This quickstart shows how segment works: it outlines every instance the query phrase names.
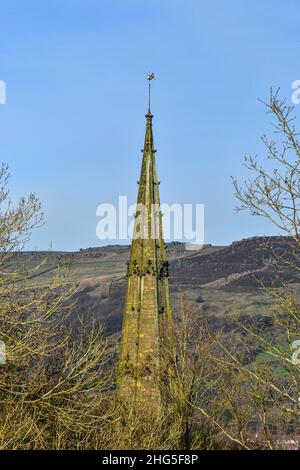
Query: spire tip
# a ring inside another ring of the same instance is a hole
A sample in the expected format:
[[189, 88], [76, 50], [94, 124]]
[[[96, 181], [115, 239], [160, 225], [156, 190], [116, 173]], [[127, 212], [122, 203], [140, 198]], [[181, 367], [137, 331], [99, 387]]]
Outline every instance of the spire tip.
[[155, 77], [154, 73], [148, 73], [147, 78], [147, 80], [151, 81], [151, 80], [155, 79]]
[[151, 100], [151, 81], [156, 78], [155, 77], [154, 73], [150, 73], [150, 71], [147, 76], [147, 79], [149, 83], [148, 92], [148, 114], [151, 114], [150, 108]]

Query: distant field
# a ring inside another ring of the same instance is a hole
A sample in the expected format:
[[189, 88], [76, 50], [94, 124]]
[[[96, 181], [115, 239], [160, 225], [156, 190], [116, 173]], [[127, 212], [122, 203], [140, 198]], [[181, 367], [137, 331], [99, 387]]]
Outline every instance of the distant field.
[[[47, 284], [49, 277], [54, 270], [59, 268], [60, 265], [69, 264], [69, 275], [75, 282], [106, 276], [120, 277], [126, 274], [127, 263], [130, 253], [130, 248], [127, 246], [112, 246], [80, 251], [71, 253], [65, 252], [49, 254], [47, 263], [38, 270], [39, 275], [32, 278], [28, 281], [31, 286], [39, 286]], [[198, 256], [214, 253], [223, 247], [206, 247], [201, 250], [193, 251], [185, 250], [181, 243], [167, 246], [167, 253], [169, 261], [177, 259], [189, 258], [196, 254]], [[43, 257], [47, 258], [47, 253], [24, 253], [23, 256], [31, 266], [35, 266]]]
[[257, 315], [265, 315], [270, 313], [274, 304], [274, 299], [269, 295], [265, 293], [259, 293], [251, 291], [247, 292], [241, 291], [230, 291], [222, 289], [207, 289], [204, 288], [200, 289], [192, 289], [187, 291], [190, 298], [194, 300], [194, 303], [204, 307], [205, 313], [211, 313], [223, 316], [234, 314]]
[[[254, 278], [262, 273], [270, 284], [275, 275], [265, 261], [266, 253], [260, 246], [260, 239], [256, 238], [239, 241], [228, 247], [207, 246], [198, 251], [186, 251], [183, 244], [175, 243], [167, 245], [167, 254], [170, 264], [170, 279], [171, 301], [174, 315], [178, 309], [179, 299], [184, 293], [191, 303], [194, 312], [200, 319], [209, 316], [226, 323], [231, 315], [248, 318], [270, 317], [275, 305], [274, 299], [264, 291]], [[130, 250], [128, 246], [115, 245], [78, 251], [74, 253], [60, 252], [49, 253], [29, 252], [22, 253], [15, 262], [35, 266], [47, 256], [47, 259], [27, 282], [28, 288], [37, 288], [48, 284], [51, 276], [68, 265], [66, 282], [77, 283], [80, 289], [77, 295], [78, 312], [88, 318], [95, 317], [107, 326], [109, 332], [113, 333], [120, 330], [125, 296], [126, 280], [126, 263], [129, 258]], [[284, 241], [276, 238], [276, 242], [284, 246]], [[299, 281], [292, 277], [291, 282]]]

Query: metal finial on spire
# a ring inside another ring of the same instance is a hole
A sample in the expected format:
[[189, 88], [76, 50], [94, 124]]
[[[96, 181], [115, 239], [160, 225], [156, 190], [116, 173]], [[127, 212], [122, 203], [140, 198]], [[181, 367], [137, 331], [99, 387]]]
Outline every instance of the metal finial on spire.
[[148, 113], [150, 113], [151, 96], [151, 82], [154, 78], [155, 79], [154, 73], [148, 73], [147, 77], [148, 83], [149, 81], [148, 98]]

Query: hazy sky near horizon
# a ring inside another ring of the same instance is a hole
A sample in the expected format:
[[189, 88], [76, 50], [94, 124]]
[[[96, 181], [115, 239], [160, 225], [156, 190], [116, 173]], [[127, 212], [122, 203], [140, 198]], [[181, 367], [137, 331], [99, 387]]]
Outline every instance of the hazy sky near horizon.
[[[2, 0], [0, 6], [0, 77], [7, 85], [7, 104], [0, 106], [1, 160], [9, 164], [12, 175], [10, 185], [14, 199], [34, 191], [42, 201], [45, 225], [34, 233], [28, 248], [47, 249], [52, 242], [52, 249], [71, 250], [104, 244], [96, 238], [96, 207], [101, 203], [117, 203], [119, 195], [127, 195], [130, 203], [135, 203], [144, 135], [147, 100], [146, 73], [153, 70], [157, 78], [153, 85], [154, 134], [157, 150], [156, 154], [162, 201], [168, 203], [203, 203], [205, 207], [205, 243], [226, 244], [245, 237], [276, 233], [265, 220], [234, 212], [236, 204], [230, 177], [234, 175], [242, 181], [248, 174], [242, 163], [244, 155], [257, 154], [265, 163], [265, 152], [259, 136], [272, 131], [269, 119], [257, 98], [267, 99], [270, 86], [281, 87], [282, 92], [290, 101], [292, 93], [291, 83], [300, 78], [300, 0], [43, 0]], [[300, 106], [295, 109], [299, 116]]]

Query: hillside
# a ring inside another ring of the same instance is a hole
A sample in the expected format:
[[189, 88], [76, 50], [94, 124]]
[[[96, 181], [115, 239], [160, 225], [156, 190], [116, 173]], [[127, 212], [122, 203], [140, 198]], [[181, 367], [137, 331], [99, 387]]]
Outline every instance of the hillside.
[[[285, 269], [280, 269], [280, 280], [278, 280], [271, 255], [265, 246], [267, 241], [271, 245], [275, 253], [286, 253], [288, 240], [282, 237], [255, 237], [236, 242], [226, 247], [215, 247], [208, 245], [198, 251], [186, 251], [182, 243], [173, 243], [166, 245], [170, 267], [170, 278], [171, 300], [174, 312], [176, 312], [178, 298], [184, 293], [191, 302], [196, 315], [203, 316], [209, 315], [214, 325], [226, 324], [226, 317], [230, 314], [253, 317], [264, 317], [267, 323], [274, 300], [263, 291], [259, 282], [261, 279], [267, 286], [278, 285], [282, 279], [298, 286], [299, 279]], [[88, 320], [93, 316], [105, 325], [109, 334], [120, 331], [126, 284], [126, 262], [129, 257], [129, 246], [112, 245], [105, 247], [84, 249], [74, 253], [62, 252], [54, 252], [48, 255], [42, 252], [22, 252], [12, 263], [26, 262], [35, 265], [47, 257], [37, 274], [27, 282], [35, 288], [46, 284], [52, 271], [62, 264], [70, 264], [71, 279], [78, 284], [79, 290], [76, 295], [77, 311]]]

